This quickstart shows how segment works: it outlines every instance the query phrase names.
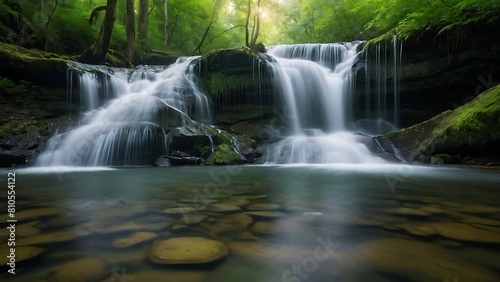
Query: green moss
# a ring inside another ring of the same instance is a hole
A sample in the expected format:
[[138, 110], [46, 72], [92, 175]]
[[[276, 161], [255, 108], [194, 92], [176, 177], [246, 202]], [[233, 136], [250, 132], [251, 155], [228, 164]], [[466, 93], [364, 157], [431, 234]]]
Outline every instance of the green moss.
[[444, 112], [426, 121], [408, 128], [387, 135], [388, 138], [399, 148], [404, 150], [414, 157], [418, 157], [422, 155], [430, 155], [440, 153], [460, 153], [460, 150], [465, 150], [471, 152], [476, 152], [480, 151], [484, 148], [492, 148], [496, 146], [500, 140], [500, 85], [487, 90], [470, 102], [454, 110]]
[[214, 164], [219, 165], [225, 165], [238, 164], [242, 163], [242, 161], [238, 155], [233, 151], [229, 145], [225, 144], [222, 144], [216, 147], [214, 158]]

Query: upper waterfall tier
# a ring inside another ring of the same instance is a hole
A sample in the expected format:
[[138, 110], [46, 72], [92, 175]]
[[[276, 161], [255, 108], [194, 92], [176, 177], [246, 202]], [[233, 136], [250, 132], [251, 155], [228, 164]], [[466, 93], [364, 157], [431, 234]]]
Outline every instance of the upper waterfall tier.
[[206, 97], [196, 86], [192, 63], [197, 57], [182, 58], [167, 68], [155, 68], [141, 67], [131, 70], [79, 65], [78, 68], [84, 67], [88, 71], [72, 73], [78, 80], [78, 88], [82, 107], [85, 111], [81, 126], [66, 133], [53, 137], [49, 142], [47, 150], [37, 158], [36, 165], [137, 165], [150, 164], [155, 157], [168, 153], [167, 132], [173, 128], [194, 125], [188, 113], [204, 122], [211, 122], [211, 111]]
[[347, 51], [357, 51], [358, 46], [364, 42], [361, 41], [354, 42], [321, 44], [307, 44], [285, 45], [273, 46], [268, 48], [268, 54], [277, 57], [291, 59], [301, 59], [315, 62], [323, 66], [334, 69], [340, 62], [343, 62]]

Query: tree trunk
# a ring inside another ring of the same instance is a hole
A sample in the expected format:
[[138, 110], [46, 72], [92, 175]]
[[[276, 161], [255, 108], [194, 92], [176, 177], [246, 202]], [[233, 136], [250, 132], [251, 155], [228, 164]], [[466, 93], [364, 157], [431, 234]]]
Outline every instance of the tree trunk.
[[245, 39], [245, 45], [248, 47], [250, 47], [249, 28], [249, 24], [251, 12], [251, 0], [248, 0], [247, 12], [246, 21], [246, 25], [245, 23], [246, 28]]
[[38, 0], [38, 5], [40, 10], [39, 11], [41, 15], [41, 19], [43, 20], [45, 11], [45, 5], [44, 0]]
[[164, 16], [164, 44], [165, 48], [168, 48], [169, 42], [169, 32], [168, 13], [168, 0], [163, 0]]
[[134, 0], [127, 0], [127, 5], [126, 30], [127, 41], [126, 50], [126, 56], [128, 60], [133, 61], [134, 54], [135, 32], [135, 19]]
[[94, 64], [105, 64], [105, 59], [110, 47], [111, 42], [111, 38], [116, 18], [116, 6], [117, 0], [107, 0], [106, 13], [103, 23], [101, 27], [99, 35], [94, 45], [88, 50], [80, 57], [80, 61], [87, 63]]
[[45, 38], [44, 51], [49, 51], [49, 46], [51, 42], [51, 38], [49, 30], [50, 25], [53, 17], [58, 6], [58, 0], [55, 0], [54, 6], [49, 15], [46, 22], [45, 27]]
[[254, 49], [256, 45], [258, 37], [259, 37], [260, 29], [260, 10], [261, 0], [259, 0], [257, 6], [257, 8], [255, 12], [254, 21], [254, 26], [252, 30], [252, 37], [251, 41], [250, 48]]
[[140, 0], [139, 13], [138, 34], [140, 41], [141, 39], [141, 44], [143, 44], [143, 48], [147, 39], [148, 27], [148, 0]]

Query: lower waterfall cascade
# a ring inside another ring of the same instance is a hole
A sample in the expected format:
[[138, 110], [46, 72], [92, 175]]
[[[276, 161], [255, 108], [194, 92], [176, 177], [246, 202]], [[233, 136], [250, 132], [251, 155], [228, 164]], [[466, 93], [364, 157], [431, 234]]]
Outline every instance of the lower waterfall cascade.
[[[388, 54], [389, 46], [375, 47], [375, 67], [369, 67], [369, 53], [360, 50], [364, 42], [286, 45], [268, 47], [267, 54], [271, 59], [266, 63], [273, 79], [274, 95], [279, 95], [281, 103], [274, 108], [287, 118], [287, 129], [280, 133], [280, 141], [266, 145], [264, 151], [257, 163], [379, 163], [384, 161], [371, 153], [361, 139], [394, 130], [397, 119], [398, 88], [397, 69], [401, 61], [402, 50], [395, 37], [392, 57]], [[168, 132], [173, 128], [213, 123], [210, 100], [199, 87], [194, 67], [200, 57], [182, 57], [169, 67], [152, 67], [140, 66], [134, 69], [123, 69], [77, 64], [70, 66], [68, 73], [69, 102], [74, 103], [75, 96], [79, 96], [82, 119], [79, 126], [67, 132], [53, 136], [35, 162], [36, 166], [124, 166], [149, 164], [153, 158], [168, 154], [169, 138]], [[356, 73], [359, 68], [365, 68], [365, 93], [361, 93]], [[388, 110], [388, 85], [393, 87], [392, 109]]]

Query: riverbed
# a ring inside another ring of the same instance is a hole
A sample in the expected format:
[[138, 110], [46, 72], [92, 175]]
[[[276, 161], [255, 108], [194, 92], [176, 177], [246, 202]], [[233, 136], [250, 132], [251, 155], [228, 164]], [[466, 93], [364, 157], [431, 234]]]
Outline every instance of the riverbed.
[[[67, 167], [32, 168], [1, 170], [3, 187], [2, 202], [7, 203], [7, 175], [15, 172], [15, 217], [10, 217], [5, 208], [0, 212], [2, 229], [1, 233], [2, 281], [193, 281], [260, 281], [497, 281], [500, 276], [500, 189], [500, 170], [385, 164], [357, 165], [315, 165], [188, 167], [73, 168]], [[157, 243], [179, 237], [198, 237], [222, 242], [229, 252], [216, 261], [200, 264], [161, 264], [151, 258]], [[17, 219], [15, 231], [16, 255], [15, 275], [7, 273], [6, 258], [9, 254], [7, 220]]]

